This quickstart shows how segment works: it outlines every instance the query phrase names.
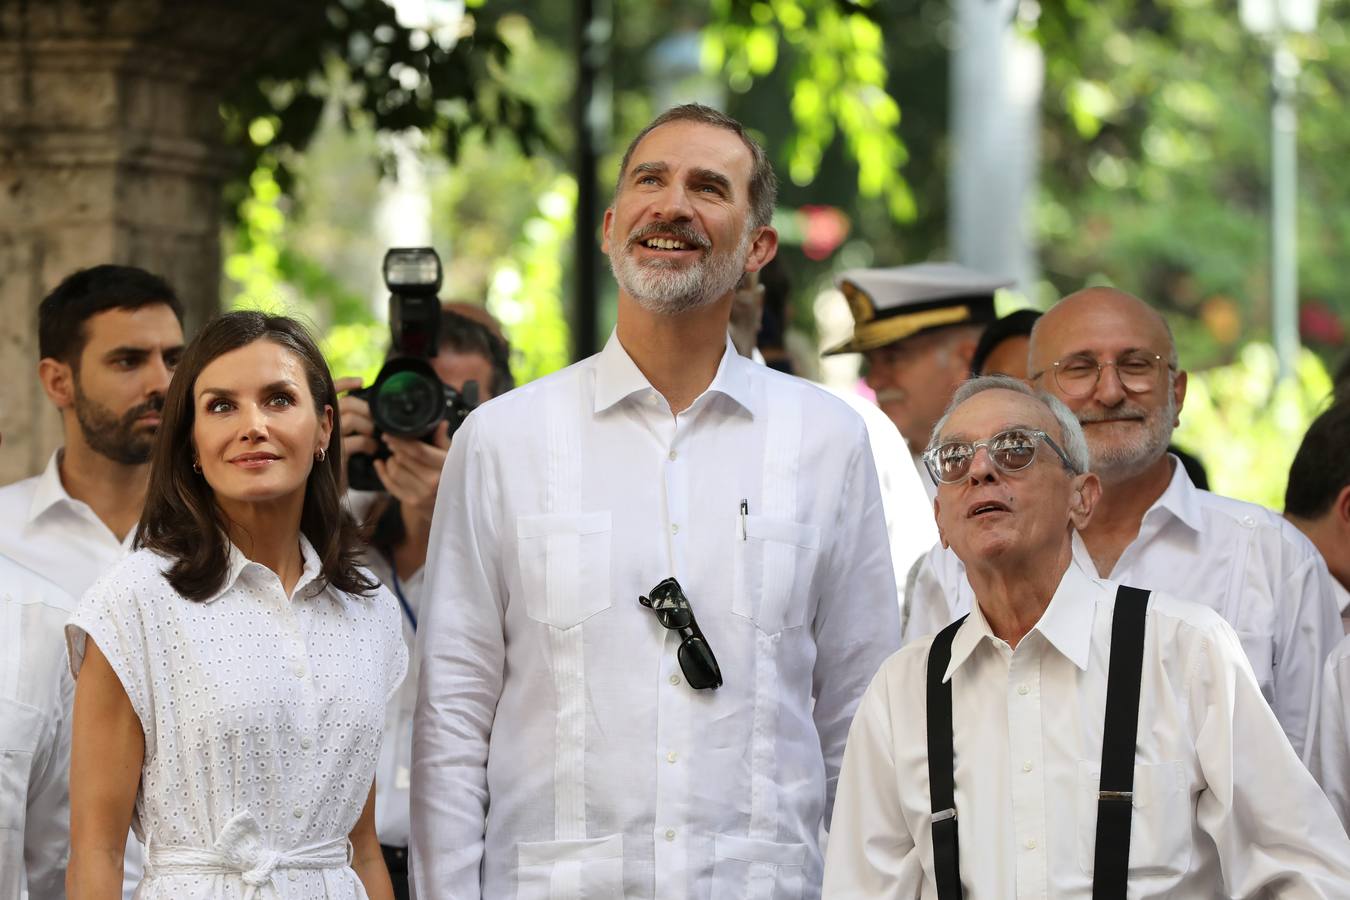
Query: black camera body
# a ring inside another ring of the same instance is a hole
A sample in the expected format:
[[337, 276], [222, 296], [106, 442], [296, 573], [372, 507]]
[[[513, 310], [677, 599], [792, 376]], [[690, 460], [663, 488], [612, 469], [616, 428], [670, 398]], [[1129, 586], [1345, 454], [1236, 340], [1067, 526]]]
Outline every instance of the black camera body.
[[384, 281], [390, 292], [391, 353], [371, 386], [349, 392], [369, 403], [379, 450], [374, 454], [352, 454], [348, 460], [348, 486], [361, 490], [384, 490], [373, 465], [375, 460], [388, 458], [391, 452], [380, 440], [383, 433], [433, 442], [435, 432], [442, 421], [448, 422], [448, 434], [452, 435], [478, 403], [478, 384], [471, 381], [465, 384], [462, 393], [442, 382], [429, 361], [437, 352], [441, 310], [438, 294], [441, 283], [441, 265], [433, 248], [393, 248], [386, 253], [383, 266]]

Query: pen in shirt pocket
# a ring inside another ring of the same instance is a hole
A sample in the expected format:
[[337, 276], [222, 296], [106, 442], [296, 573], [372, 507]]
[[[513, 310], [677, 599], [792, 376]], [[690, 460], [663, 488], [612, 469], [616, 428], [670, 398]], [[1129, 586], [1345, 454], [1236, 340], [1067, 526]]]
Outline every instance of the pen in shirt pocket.
[[746, 520], [748, 513], [748, 500], [743, 498], [740, 502], [739, 513], [740, 534], [743, 542], [747, 540], [746, 524]]

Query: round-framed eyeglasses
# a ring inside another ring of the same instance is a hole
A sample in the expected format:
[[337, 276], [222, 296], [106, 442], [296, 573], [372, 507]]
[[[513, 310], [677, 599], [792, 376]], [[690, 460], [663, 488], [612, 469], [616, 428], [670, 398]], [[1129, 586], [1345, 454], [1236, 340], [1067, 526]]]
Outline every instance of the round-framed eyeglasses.
[[1165, 370], [1171, 371], [1172, 366], [1159, 354], [1144, 350], [1133, 350], [1122, 354], [1114, 360], [1100, 361], [1093, 355], [1085, 353], [1070, 354], [1053, 363], [1049, 369], [1033, 374], [1032, 381], [1052, 371], [1055, 382], [1064, 395], [1075, 398], [1088, 397], [1097, 387], [1103, 370], [1108, 366], [1113, 367], [1123, 388], [1130, 393], [1142, 393], [1155, 389], [1159, 383], [1159, 374]]
[[1053, 450], [1067, 470], [1074, 474], [1080, 474], [1063, 449], [1045, 431], [1028, 429], [1009, 429], [982, 441], [947, 441], [929, 449], [921, 456], [925, 466], [936, 483], [951, 484], [961, 481], [968, 475], [978, 449], [984, 446], [991, 462], [1002, 472], [1009, 473], [1025, 469], [1034, 462], [1039, 444], [1043, 442]]

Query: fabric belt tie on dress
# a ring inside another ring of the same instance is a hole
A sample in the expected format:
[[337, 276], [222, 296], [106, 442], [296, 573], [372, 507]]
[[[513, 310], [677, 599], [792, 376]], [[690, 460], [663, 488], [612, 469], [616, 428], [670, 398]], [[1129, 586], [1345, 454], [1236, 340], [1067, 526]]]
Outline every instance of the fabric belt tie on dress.
[[228, 821], [211, 849], [147, 844], [146, 878], [164, 875], [239, 875], [247, 887], [242, 900], [265, 896], [262, 889], [270, 887], [273, 895], [280, 896], [272, 878], [278, 870], [313, 870], [346, 868], [352, 860], [352, 845], [345, 836], [328, 841], [284, 851], [266, 847], [261, 828], [251, 812], [243, 811]]

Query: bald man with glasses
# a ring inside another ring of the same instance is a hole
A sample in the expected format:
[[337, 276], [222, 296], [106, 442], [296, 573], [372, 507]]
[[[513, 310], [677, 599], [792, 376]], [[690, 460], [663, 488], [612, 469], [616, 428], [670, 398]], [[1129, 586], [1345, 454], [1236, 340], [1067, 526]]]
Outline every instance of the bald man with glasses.
[[[1102, 482], [1102, 499], [1090, 523], [1072, 537], [1074, 558], [1088, 574], [1159, 590], [1211, 607], [1235, 629], [1263, 692], [1296, 751], [1307, 761], [1307, 734], [1316, 712], [1324, 661], [1343, 632], [1330, 575], [1315, 547], [1296, 528], [1268, 509], [1198, 489], [1167, 448], [1186, 395], [1187, 373], [1179, 368], [1173, 337], [1162, 315], [1137, 298], [1112, 288], [1090, 288], [1064, 298], [1034, 325], [1029, 350], [1029, 382], [1063, 401], [1084, 427], [1093, 471]], [[905, 642], [930, 634], [971, 609], [973, 593], [960, 560], [939, 545], [925, 557], [915, 580]]]

